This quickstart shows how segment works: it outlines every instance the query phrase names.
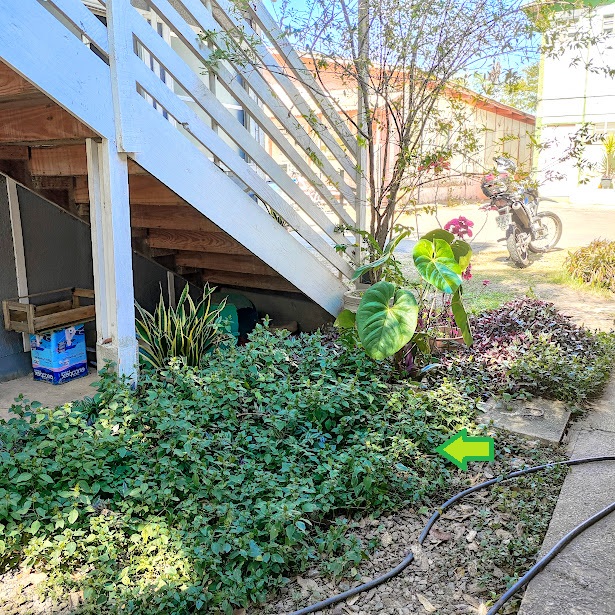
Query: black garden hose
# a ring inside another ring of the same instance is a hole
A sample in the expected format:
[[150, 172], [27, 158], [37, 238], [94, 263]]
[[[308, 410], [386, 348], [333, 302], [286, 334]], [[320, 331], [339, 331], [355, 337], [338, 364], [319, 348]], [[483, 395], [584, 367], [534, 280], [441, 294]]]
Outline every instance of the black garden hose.
[[[453, 496], [434, 512], [419, 536], [418, 543], [422, 545], [434, 524], [445, 510], [466, 496], [484, 488], [515, 478], [559, 466], [571, 466], [594, 462], [615, 461], [615, 456], [602, 456], [561, 461], [523, 469], [489, 480], [469, 488]], [[505, 603], [509, 601], [516, 592], [524, 586], [554, 558], [565, 546], [586, 529], [607, 515], [615, 509], [615, 502], [585, 521], [564, 537], [498, 600], [489, 611], [487, 615], [495, 615]], [[394, 568], [377, 578], [322, 601], [293, 612], [289, 615], [306, 615], [329, 607], [358, 594], [368, 591], [378, 586], [401, 573], [414, 560], [414, 554], [410, 551], [404, 559]]]

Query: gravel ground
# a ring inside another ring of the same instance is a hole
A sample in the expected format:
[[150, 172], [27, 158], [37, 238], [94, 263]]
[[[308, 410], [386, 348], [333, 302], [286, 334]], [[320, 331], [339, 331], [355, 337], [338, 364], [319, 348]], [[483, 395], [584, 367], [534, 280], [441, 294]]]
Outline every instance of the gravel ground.
[[[411, 548], [417, 559], [398, 576], [379, 587], [319, 613], [330, 615], [356, 614], [361, 615], [417, 615], [486, 614], [489, 601], [502, 594], [511, 580], [531, 566], [540, 547], [555, 505], [564, 474], [561, 470], [545, 480], [538, 476], [474, 494], [445, 512], [442, 519], [436, 524], [422, 547], [416, 542], [428, 518], [428, 511], [408, 509], [379, 519], [362, 519], [353, 532], [366, 544], [375, 537], [380, 545], [358, 568], [349, 570], [344, 578], [326, 578], [315, 568], [294, 579], [266, 606], [237, 611], [236, 615], [257, 615], [289, 613], [379, 576], [398, 564]], [[504, 454], [494, 464], [474, 463], [467, 474], [459, 474], [449, 493], [437, 498], [436, 505], [444, 502], [451, 494], [504, 472], [563, 457], [557, 448], [499, 433], [496, 444]], [[505, 615], [516, 614], [522, 595], [499, 612]]]

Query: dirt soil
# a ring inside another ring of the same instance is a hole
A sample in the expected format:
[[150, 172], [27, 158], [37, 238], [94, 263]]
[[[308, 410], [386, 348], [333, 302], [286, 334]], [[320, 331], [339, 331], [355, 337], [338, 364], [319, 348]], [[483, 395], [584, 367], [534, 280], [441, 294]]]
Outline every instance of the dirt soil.
[[470, 292], [482, 287], [482, 280], [489, 280], [488, 289], [519, 294], [534, 293], [538, 298], [553, 302], [562, 312], [568, 315], [576, 322], [592, 329], [610, 330], [615, 328], [615, 295], [606, 291], [602, 292], [585, 287], [570, 285], [563, 272], [563, 263], [568, 254], [568, 250], [558, 250], [542, 255], [535, 256], [529, 268], [523, 269], [516, 268], [509, 259], [506, 250], [500, 251], [482, 251], [475, 255], [472, 264], [473, 279], [467, 285]]
[[[542, 542], [563, 480], [563, 472], [546, 480], [539, 478], [476, 493], [449, 509], [436, 524], [422, 547], [416, 542], [428, 518], [427, 510], [406, 509], [397, 514], [376, 519], [364, 519], [358, 523], [356, 533], [364, 544], [376, 536], [380, 545], [367, 561], [349, 572], [347, 577], [335, 579], [322, 576], [316, 568], [294, 579], [267, 606], [237, 611], [243, 615], [287, 614], [380, 576], [398, 564], [411, 548], [416, 560], [398, 576], [377, 588], [322, 611], [320, 615], [418, 615], [487, 614], [486, 601], [502, 594], [515, 569], [523, 571], [530, 567]], [[528, 465], [537, 465], [537, 460], [562, 458], [559, 450], [507, 434], [507, 460], [501, 458], [490, 464], [480, 463], [472, 464], [469, 474], [459, 474], [451, 486], [451, 492], [438, 498], [437, 505], [443, 503], [453, 493], [508, 471]], [[499, 611], [504, 615], [516, 613], [520, 603], [521, 595]]]

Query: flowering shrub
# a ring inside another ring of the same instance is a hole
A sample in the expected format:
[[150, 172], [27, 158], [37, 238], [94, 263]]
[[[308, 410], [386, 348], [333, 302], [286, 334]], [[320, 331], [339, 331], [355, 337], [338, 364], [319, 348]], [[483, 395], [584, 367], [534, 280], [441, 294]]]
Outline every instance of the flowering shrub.
[[444, 225], [444, 229], [454, 235], [459, 239], [463, 240], [473, 236], [472, 226], [474, 226], [474, 222], [463, 216], [460, 216], [451, 220]]

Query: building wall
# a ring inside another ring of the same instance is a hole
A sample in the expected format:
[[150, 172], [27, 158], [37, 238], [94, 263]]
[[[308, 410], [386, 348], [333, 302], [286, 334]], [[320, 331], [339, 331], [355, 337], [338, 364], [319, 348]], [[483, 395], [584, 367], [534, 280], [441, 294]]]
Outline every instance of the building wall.
[[[18, 190], [29, 294], [44, 292], [61, 288], [77, 286], [87, 288], [94, 288], [92, 265], [90, 227], [86, 223], [25, 188], [18, 186]], [[5, 177], [0, 174], [0, 245], [2, 264], [0, 268], [0, 300], [16, 297], [18, 293]], [[159, 299], [161, 287], [167, 293], [167, 269], [137, 253], [133, 253], [133, 266], [135, 299], [147, 309], [152, 311]], [[31, 368], [29, 351], [24, 353], [21, 334], [6, 331], [0, 326], [0, 382], [28, 374]], [[87, 325], [90, 332], [88, 338], [95, 342], [94, 322]]]
[[[570, 144], [570, 137], [586, 122], [593, 125], [594, 132], [601, 134], [615, 134], [615, 79], [598, 70], [587, 70], [584, 65], [590, 61], [595, 68], [615, 66], [615, 28], [613, 18], [615, 14], [615, 3], [597, 8], [591, 26], [594, 34], [602, 33], [607, 40], [586, 50], [563, 52], [555, 58], [543, 57], [541, 65], [539, 100], [537, 114], [539, 141], [550, 146], [539, 153], [537, 165], [543, 185], [541, 192], [546, 196], [573, 197], [579, 189], [597, 189], [601, 178], [601, 164], [604, 151], [601, 144], [590, 145], [584, 153], [584, 158], [598, 165], [594, 172], [583, 172], [574, 166], [574, 160], [561, 160]], [[588, 27], [588, 21], [575, 23], [574, 28]], [[581, 54], [582, 62], [571, 64]], [[553, 178], [556, 173], [564, 176], [559, 179]]]

